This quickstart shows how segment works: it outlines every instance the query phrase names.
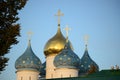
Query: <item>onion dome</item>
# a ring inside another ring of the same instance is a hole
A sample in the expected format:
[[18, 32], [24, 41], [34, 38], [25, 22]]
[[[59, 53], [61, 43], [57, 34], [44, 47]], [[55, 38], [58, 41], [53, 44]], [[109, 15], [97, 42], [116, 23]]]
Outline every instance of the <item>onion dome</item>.
[[64, 49], [55, 57], [54, 62], [55, 67], [60, 68], [71, 68], [78, 69], [78, 68], [80, 64], [80, 60], [78, 56], [74, 53], [70, 46], [70, 44], [68, 41], [65, 45]]
[[41, 63], [40, 59], [36, 56], [32, 50], [30, 40], [29, 41], [28, 46], [25, 52], [16, 60], [15, 64], [15, 68], [18, 70], [35, 70], [39, 71], [40, 69]]
[[88, 53], [87, 44], [86, 47], [83, 57], [81, 59], [80, 74], [88, 74], [99, 71], [99, 67], [98, 66], [91, 58]]
[[41, 77], [45, 77], [46, 73], [46, 62], [44, 62], [41, 67], [40, 71], [40, 75]]
[[[66, 43], [66, 40], [62, 33], [61, 33], [61, 30], [60, 30], [60, 24], [58, 25], [58, 30], [57, 30], [57, 33], [55, 34], [56, 35], [51, 38], [50, 40], [49, 39], [44, 48], [44, 53], [47, 57], [48, 55], [57, 54], [63, 49]], [[71, 45], [71, 44], [70, 44]], [[72, 47], [72, 46], [71, 47]]]

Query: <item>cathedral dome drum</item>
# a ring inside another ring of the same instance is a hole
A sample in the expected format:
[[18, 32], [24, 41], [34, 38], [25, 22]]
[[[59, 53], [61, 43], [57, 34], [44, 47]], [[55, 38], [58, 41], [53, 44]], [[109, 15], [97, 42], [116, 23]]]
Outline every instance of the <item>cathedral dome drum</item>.
[[36, 56], [32, 50], [30, 42], [30, 39], [28, 45], [28, 46], [25, 52], [16, 60], [15, 64], [15, 68], [18, 70], [38, 70], [36, 71], [40, 70], [41, 63], [40, 59]]
[[80, 65], [80, 60], [78, 56], [73, 52], [70, 46], [70, 44], [71, 43], [67, 42], [63, 50], [55, 57], [54, 61], [54, 65], [58, 68], [73, 68], [78, 69], [78, 68]]

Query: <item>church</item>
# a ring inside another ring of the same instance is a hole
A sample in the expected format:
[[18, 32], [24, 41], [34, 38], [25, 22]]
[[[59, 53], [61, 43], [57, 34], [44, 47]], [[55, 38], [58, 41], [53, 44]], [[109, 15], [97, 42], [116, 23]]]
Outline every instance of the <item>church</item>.
[[[72, 42], [70, 42], [68, 36], [68, 32], [69, 28], [67, 27], [65, 28], [66, 32], [66, 37], [62, 34], [60, 24], [60, 16], [64, 16], [63, 15], [58, 9], [58, 13], [55, 15], [58, 16], [58, 20], [57, 31], [55, 35], [47, 41], [44, 47], [44, 49], [43, 51], [46, 58], [46, 60], [43, 64], [41, 61], [35, 54], [32, 49], [31, 44], [31, 39], [29, 39], [27, 48], [26, 49], [24, 53], [17, 59], [15, 63], [16, 73], [17, 79], [15, 80], [43, 80], [48, 79], [55, 80], [64, 79], [62, 80], [70, 79], [74, 80], [72, 79], [81, 80], [79, 79], [85, 80], [89, 80], [87, 79], [82, 79], [84, 78], [83, 77], [87, 78], [85, 77], [89, 75], [93, 74], [97, 75], [94, 73], [100, 73], [99, 68], [99, 66], [93, 61], [89, 55], [87, 46], [87, 38], [86, 36], [85, 45], [85, 50], [83, 56], [80, 58], [74, 51], [72, 44]], [[120, 76], [120, 71], [118, 68], [118, 73]], [[89, 79], [90, 80], [100, 80], [98, 79]], [[120, 79], [120, 77], [117, 77], [117, 79]], [[115, 80], [117, 80], [116, 79], [112, 78]], [[104, 80], [105, 79], [100, 79], [102, 80]], [[113, 74], [112, 72], [111, 74]], [[106, 80], [108, 80], [107, 78]], [[104, 72], [103, 73], [104, 75]]]

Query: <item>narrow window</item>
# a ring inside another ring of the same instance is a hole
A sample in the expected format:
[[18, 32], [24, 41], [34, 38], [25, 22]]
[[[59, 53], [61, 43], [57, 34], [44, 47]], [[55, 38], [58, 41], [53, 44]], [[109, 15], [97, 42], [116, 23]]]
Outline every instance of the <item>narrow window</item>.
[[51, 74], [51, 78], [53, 78], [53, 74]]
[[29, 80], [31, 80], [31, 76], [30, 75]]
[[23, 80], [23, 77], [21, 77], [21, 80]]
[[63, 77], [62, 73], [61, 75], [61, 79]]

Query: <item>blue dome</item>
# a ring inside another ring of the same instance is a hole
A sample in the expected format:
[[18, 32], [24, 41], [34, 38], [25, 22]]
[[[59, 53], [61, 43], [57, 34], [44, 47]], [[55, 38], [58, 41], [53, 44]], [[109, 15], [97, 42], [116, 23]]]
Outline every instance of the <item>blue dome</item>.
[[88, 53], [87, 45], [83, 56], [81, 59], [81, 61], [80, 72], [78, 73], [83, 74], [87, 74], [99, 71], [99, 67], [98, 66], [90, 57]]
[[15, 68], [18, 70], [40, 70], [41, 65], [41, 61], [40, 60], [33, 52], [31, 47], [30, 40], [29, 41], [28, 46], [25, 52], [16, 60], [15, 64]]
[[70, 46], [70, 44], [68, 41], [65, 45], [64, 49], [55, 57], [54, 61], [54, 65], [58, 68], [74, 68], [78, 69], [78, 68], [80, 64], [80, 60], [78, 56], [73, 52]]

